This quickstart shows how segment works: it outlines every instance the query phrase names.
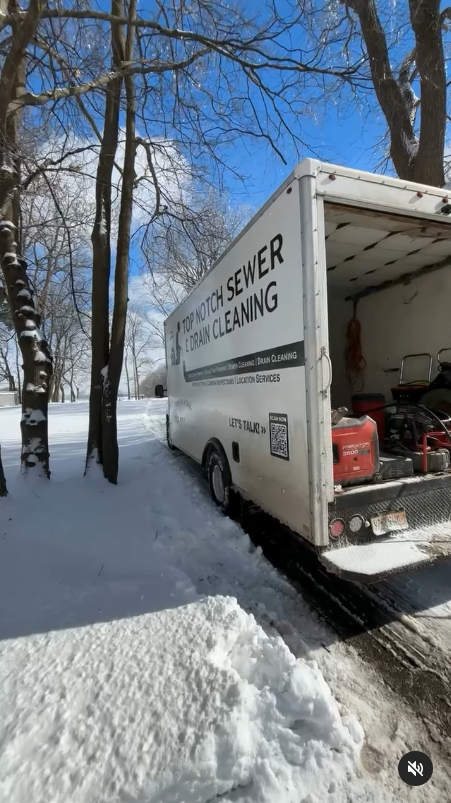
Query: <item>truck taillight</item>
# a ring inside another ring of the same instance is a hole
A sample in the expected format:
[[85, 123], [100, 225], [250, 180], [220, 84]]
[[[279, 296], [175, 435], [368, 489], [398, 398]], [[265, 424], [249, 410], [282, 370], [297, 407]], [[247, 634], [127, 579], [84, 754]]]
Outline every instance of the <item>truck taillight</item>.
[[332, 538], [338, 538], [342, 536], [344, 532], [345, 528], [345, 522], [341, 519], [336, 519], [329, 523], [329, 533]]
[[357, 514], [357, 515], [352, 516], [348, 523], [349, 529], [351, 533], [356, 534], [361, 530], [365, 523], [363, 517]]

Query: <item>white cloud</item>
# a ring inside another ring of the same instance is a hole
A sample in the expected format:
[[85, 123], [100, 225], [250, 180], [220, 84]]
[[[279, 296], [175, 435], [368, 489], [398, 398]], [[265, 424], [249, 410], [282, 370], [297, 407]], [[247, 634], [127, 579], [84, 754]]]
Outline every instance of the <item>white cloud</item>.
[[[46, 178], [38, 177], [30, 186], [30, 191], [23, 196], [24, 209], [37, 229], [46, 224], [50, 229], [56, 225], [60, 216], [58, 206], [62, 212], [67, 224], [82, 241], [89, 243], [95, 215], [95, 184], [99, 146], [75, 136], [70, 142], [59, 138], [41, 148], [38, 161], [40, 165], [60, 159], [67, 152], [74, 154], [64, 160], [59, 168], [47, 163]], [[135, 169], [136, 176], [134, 198], [132, 230], [136, 231], [139, 227], [149, 223], [155, 210], [156, 199], [155, 178], [157, 182], [161, 205], [170, 209], [189, 198], [191, 183], [191, 173], [189, 165], [173, 143], [160, 138], [151, 144], [153, 172], [149, 166], [146, 149], [139, 144], [136, 152]], [[121, 129], [112, 180], [113, 194], [113, 239], [116, 235], [120, 204], [121, 180], [120, 170], [123, 166], [125, 153], [125, 132]], [[55, 193], [53, 198], [49, 183]]]

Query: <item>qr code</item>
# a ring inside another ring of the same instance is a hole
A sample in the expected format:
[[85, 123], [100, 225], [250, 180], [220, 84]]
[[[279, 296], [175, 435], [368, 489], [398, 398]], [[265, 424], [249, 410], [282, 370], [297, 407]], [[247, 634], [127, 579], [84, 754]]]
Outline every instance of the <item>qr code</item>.
[[270, 446], [270, 452], [272, 456], [285, 460], [289, 460], [289, 435], [288, 418], [286, 414], [278, 413], [269, 413], [269, 420]]
[[271, 436], [271, 453], [276, 456], [279, 456], [284, 458], [288, 458], [288, 433], [287, 426], [284, 424], [271, 423], [270, 438]]

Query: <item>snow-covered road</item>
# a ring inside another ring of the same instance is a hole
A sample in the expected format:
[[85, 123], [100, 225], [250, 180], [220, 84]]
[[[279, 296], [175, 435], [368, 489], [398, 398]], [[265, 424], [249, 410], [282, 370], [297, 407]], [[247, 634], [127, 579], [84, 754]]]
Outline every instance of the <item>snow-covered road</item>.
[[[296, 589], [272, 568], [237, 525], [219, 515], [184, 460], [168, 453], [163, 443], [165, 402], [122, 402], [119, 407], [121, 461], [119, 486], [111, 487], [95, 472], [87, 480], [82, 477], [87, 425], [87, 404], [52, 405], [50, 413], [52, 480], [29, 486], [18, 474], [18, 409], [0, 410], [0, 441], [11, 496], [0, 502], [0, 799], [12, 803], [160, 803], [206, 803], [214, 800], [270, 803], [371, 803], [410, 800], [410, 789], [398, 778], [397, 763], [405, 751], [425, 748], [421, 726], [358, 655], [322, 624]], [[447, 768], [436, 761], [432, 781], [415, 791], [419, 803], [451, 799], [451, 785]]]

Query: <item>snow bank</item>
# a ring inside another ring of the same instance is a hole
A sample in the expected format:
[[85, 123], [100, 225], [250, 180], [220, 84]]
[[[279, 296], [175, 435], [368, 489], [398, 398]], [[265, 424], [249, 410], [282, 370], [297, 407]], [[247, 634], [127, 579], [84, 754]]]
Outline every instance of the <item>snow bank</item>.
[[4, 745], [1, 764], [0, 799], [11, 801], [49, 800], [53, 803], [90, 803], [94, 800], [202, 803], [220, 797], [225, 801], [237, 800], [232, 790], [242, 789], [240, 800], [290, 803], [345, 800], [348, 779], [353, 775], [362, 733], [348, 730], [342, 722], [331, 694], [318, 670], [294, 658], [280, 639], [269, 638], [234, 599], [217, 597], [181, 607], [131, 619], [3, 642], [0, 646], [2, 696], [0, 706], [1, 737]]
[[[281, 638], [265, 631], [242, 605], [281, 619], [289, 596], [285, 582], [252, 550], [240, 528], [217, 513], [200, 488], [189, 483], [180, 464], [153, 438], [142, 432], [144, 404], [129, 403], [120, 411], [121, 473], [119, 486], [111, 487], [95, 474], [88, 480], [80, 479], [80, 467], [73, 461], [75, 434], [82, 406], [57, 413], [62, 448], [53, 483], [45, 483], [23, 503], [23, 484], [12, 485], [13, 494], [0, 507], [0, 799], [13, 803], [45, 801], [49, 803], [211, 803], [215, 801], [251, 803], [374, 803], [390, 796], [379, 797], [373, 781], [361, 777], [359, 754], [363, 740], [362, 730], [353, 716], [343, 717], [315, 662], [294, 656]], [[160, 419], [148, 427], [164, 431], [163, 406], [158, 406]], [[64, 442], [64, 415], [70, 440]], [[294, 605], [303, 605], [292, 590]]]

